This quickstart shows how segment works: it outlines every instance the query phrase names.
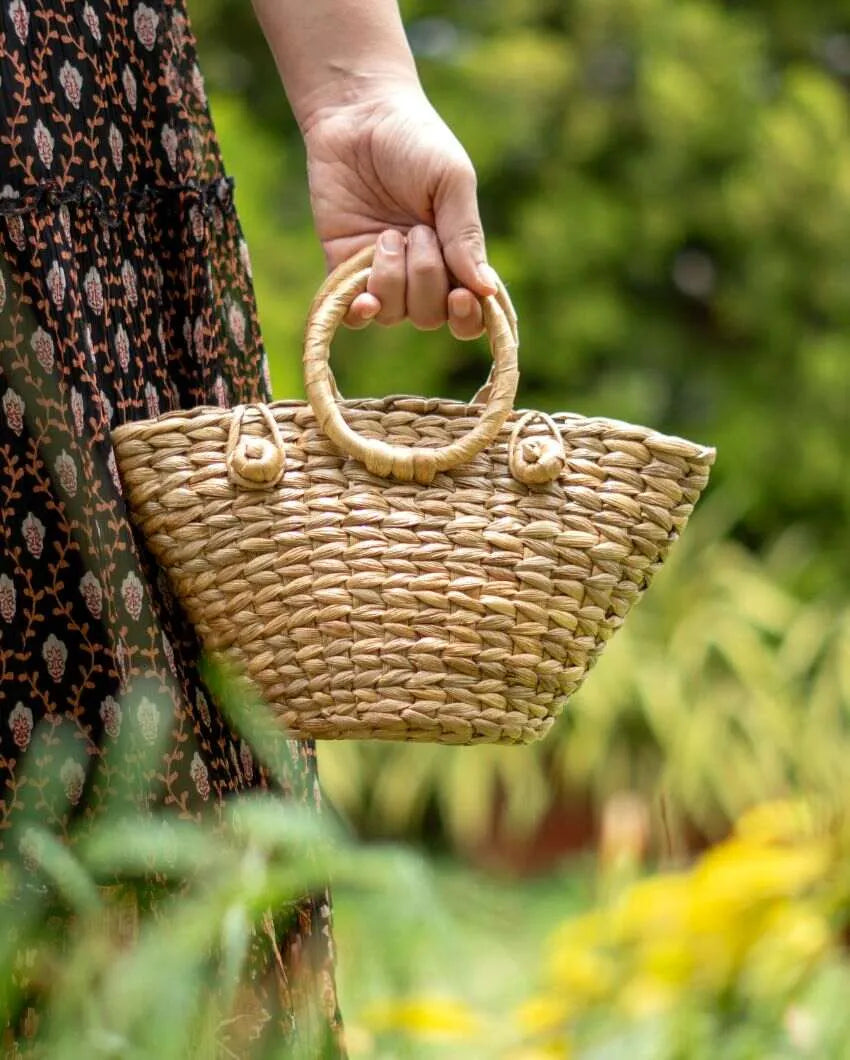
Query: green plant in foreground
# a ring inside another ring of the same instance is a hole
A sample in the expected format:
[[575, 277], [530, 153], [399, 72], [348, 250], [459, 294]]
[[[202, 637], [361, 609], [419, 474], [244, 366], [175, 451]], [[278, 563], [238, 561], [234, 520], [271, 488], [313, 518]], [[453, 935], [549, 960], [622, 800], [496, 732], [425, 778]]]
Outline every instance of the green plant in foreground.
[[[110, 809], [94, 821], [80, 821], [58, 834], [40, 820], [20, 820], [4, 839], [10, 855], [0, 871], [0, 1010], [32, 1031], [15, 1044], [13, 1055], [75, 1060], [81, 1057], [176, 1060], [225, 1056], [319, 1060], [329, 1048], [310, 1005], [321, 1005], [321, 997], [310, 997], [307, 1009], [298, 1012], [298, 1038], [274, 1026], [255, 1041], [240, 1037], [240, 1021], [249, 1011], [254, 983], [245, 981], [246, 958], [269, 917], [285, 918], [304, 894], [321, 892], [329, 879], [342, 889], [400, 889], [425, 912], [429, 903], [427, 877], [416, 859], [396, 851], [367, 849], [353, 845], [341, 828], [271, 792], [233, 797], [221, 812], [191, 820], [166, 811], [139, 813], [131, 790], [121, 790]], [[284, 741], [256, 702], [234, 707], [232, 695], [228, 710], [268, 764], [273, 764]], [[58, 774], [42, 802], [59, 822], [68, 806]], [[61, 762], [79, 756], [79, 747], [60, 736], [51, 737], [54, 759]], [[124, 701], [125, 717], [135, 716], [131, 702]]]
[[[320, 1060], [326, 1044], [308, 1030], [297, 1042], [276, 1032], [254, 1043], [234, 1041], [234, 1030], [247, 999], [243, 971], [254, 932], [271, 909], [282, 916], [299, 896], [330, 879], [354, 918], [360, 918], [372, 961], [389, 969], [381, 989], [347, 1012], [352, 1055], [387, 1060], [470, 1057], [486, 1060], [543, 1060], [544, 1056], [603, 1060], [628, 1055], [638, 1060], [701, 1060], [720, 1055], [738, 1060], [811, 1056], [839, 1060], [850, 1029], [846, 1006], [836, 1001], [850, 985], [850, 965], [842, 941], [850, 903], [850, 837], [839, 784], [820, 798], [763, 805], [742, 816], [733, 835], [710, 851], [689, 870], [636, 879], [628, 865], [601, 877], [596, 902], [555, 929], [543, 963], [526, 951], [516, 956], [521, 973], [506, 990], [494, 979], [483, 984], [450, 976], [483, 925], [521, 949], [524, 919], [486, 918], [487, 899], [465, 884], [454, 892], [455, 917], [447, 919], [422, 860], [396, 851], [357, 845], [341, 830], [269, 793], [234, 799], [216, 819], [178, 820], [163, 813], [143, 817], [119, 808], [63, 839], [35, 821], [22, 821], [10, 839], [21, 858], [6, 863], [0, 876], [0, 1001], [4, 1009], [23, 1013], [33, 983], [43, 991], [38, 1033], [30, 1048], [18, 1042], [18, 1055], [75, 1060], [80, 1056], [164, 1060], [226, 1056]], [[234, 717], [247, 737], [273, 760], [280, 737], [256, 704]], [[125, 897], [151, 897], [136, 881], [156, 877], [156, 910], [134, 902], [139, 930], [121, 930]], [[435, 973], [417, 978], [421, 933], [433, 934], [441, 958]], [[556, 922], [577, 897], [561, 890], [549, 911]]]

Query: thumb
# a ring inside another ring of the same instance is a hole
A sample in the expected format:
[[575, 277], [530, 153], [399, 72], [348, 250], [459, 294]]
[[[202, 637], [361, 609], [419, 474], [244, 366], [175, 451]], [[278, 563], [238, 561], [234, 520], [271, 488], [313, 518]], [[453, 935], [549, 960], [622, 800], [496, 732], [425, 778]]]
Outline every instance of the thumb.
[[475, 172], [469, 162], [456, 166], [445, 177], [434, 199], [435, 226], [446, 263], [459, 284], [480, 295], [495, 295], [497, 288], [493, 271], [487, 263], [484, 237], [478, 208]]

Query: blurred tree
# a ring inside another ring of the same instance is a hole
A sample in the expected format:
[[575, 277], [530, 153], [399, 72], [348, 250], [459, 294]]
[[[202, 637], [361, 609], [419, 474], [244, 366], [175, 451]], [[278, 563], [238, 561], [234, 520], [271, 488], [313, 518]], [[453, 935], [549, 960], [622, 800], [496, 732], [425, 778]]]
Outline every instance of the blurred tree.
[[[818, 584], [850, 575], [844, 535], [850, 508], [850, 368], [850, 144], [846, 85], [850, 82], [850, 11], [843, 2], [673, 0], [465, 0], [410, 0], [402, 5], [426, 89], [467, 147], [478, 168], [492, 259], [508, 280], [524, 326], [522, 403], [632, 419], [716, 443], [721, 453], [715, 477], [736, 497], [741, 513], [737, 534], [757, 546], [795, 522], [820, 556]], [[265, 44], [245, 0], [195, 0], [192, 13], [228, 164], [236, 174], [278, 394], [290, 396], [297, 387], [299, 328], [309, 293], [321, 277], [321, 256], [312, 239], [301, 143]], [[484, 370], [482, 351], [402, 328], [388, 334], [340, 337], [341, 385], [359, 395], [407, 390], [461, 396], [473, 392]]]

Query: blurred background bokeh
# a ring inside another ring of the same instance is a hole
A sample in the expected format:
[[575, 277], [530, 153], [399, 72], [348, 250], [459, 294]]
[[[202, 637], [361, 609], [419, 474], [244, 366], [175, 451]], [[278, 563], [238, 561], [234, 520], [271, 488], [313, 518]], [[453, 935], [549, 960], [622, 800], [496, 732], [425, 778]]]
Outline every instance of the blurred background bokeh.
[[[850, 12], [844, 0], [737, 0], [465, 0], [408, 0], [400, 5], [425, 88], [476, 164], [490, 257], [508, 284], [521, 321], [521, 404], [626, 419], [717, 445], [719, 456], [709, 493], [678, 551], [548, 741], [530, 750], [339, 745], [321, 747], [322, 779], [331, 799], [365, 834], [416, 837], [521, 870], [587, 841], [606, 799], [625, 790], [644, 798], [657, 824], [660, 803], [691, 841], [719, 836], [743, 807], [795, 784], [821, 784], [842, 767], [850, 708], [850, 461], [850, 135]], [[217, 125], [252, 253], [262, 322], [277, 397], [301, 396], [300, 343], [304, 312], [325, 268], [311, 225], [302, 145], [264, 41], [244, 0], [195, 0], [192, 13]], [[334, 369], [349, 396], [408, 392], [464, 398], [474, 392], [487, 367], [483, 346], [403, 327], [339, 336]]]
[[[735, 819], [765, 799], [805, 796], [842, 799], [850, 747], [850, 9], [845, 0], [404, 0], [405, 26], [430, 98], [472, 155], [491, 260], [504, 278], [520, 313], [522, 405], [619, 417], [716, 445], [720, 453], [708, 496], [655, 585], [544, 744], [529, 749], [326, 744], [319, 750], [326, 796], [363, 838], [399, 837], [459, 865], [488, 872], [520, 950], [592, 868], [563, 873], [564, 858], [583, 853], [593, 860], [601, 841], [672, 863], [726, 836]], [[301, 142], [264, 42], [245, 0], [195, 0], [192, 13], [227, 166], [237, 181], [276, 397], [302, 396], [299, 355], [304, 312], [325, 268], [311, 225]], [[402, 392], [464, 397], [475, 391], [487, 367], [481, 343], [461, 346], [447, 334], [419, 334], [406, 327], [339, 336], [334, 370], [348, 396]], [[345, 971], [345, 946], [367, 949], [376, 918], [339, 913]], [[531, 878], [526, 890], [497, 889], [504, 876]]]

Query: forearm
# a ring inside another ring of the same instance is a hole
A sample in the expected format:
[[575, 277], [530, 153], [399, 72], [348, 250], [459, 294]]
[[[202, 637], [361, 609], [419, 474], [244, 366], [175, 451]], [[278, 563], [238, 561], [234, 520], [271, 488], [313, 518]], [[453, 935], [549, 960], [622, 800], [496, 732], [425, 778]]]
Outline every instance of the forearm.
[[260, 24], [273, 55], [296, 119], [303, 130], [325, 109], [366, 98], [376, 85], [396, 82], [401, 86], [419, 84], [415, 64], [406, 40], [396, 0], [251, 0]]

